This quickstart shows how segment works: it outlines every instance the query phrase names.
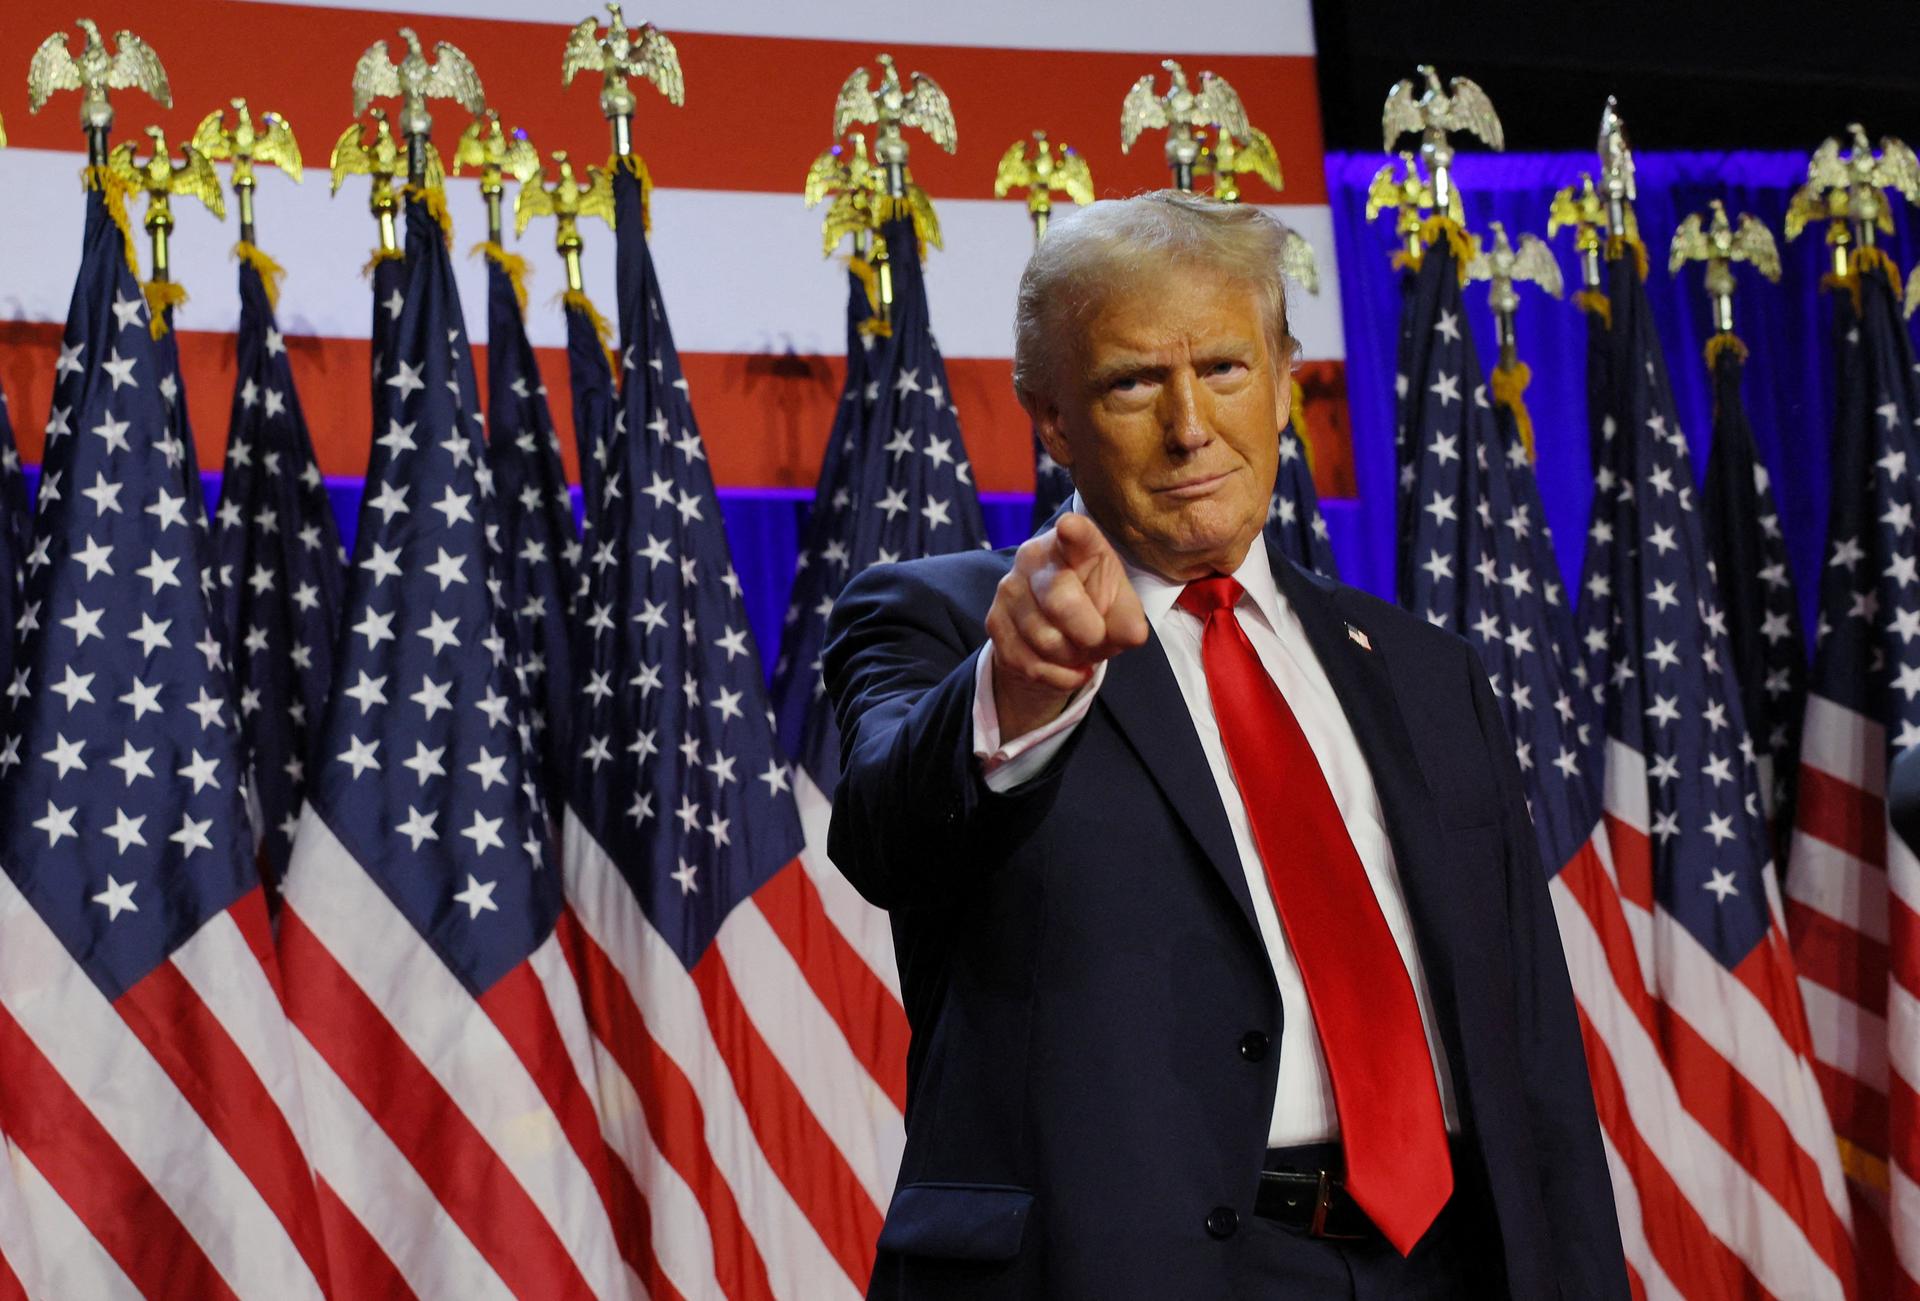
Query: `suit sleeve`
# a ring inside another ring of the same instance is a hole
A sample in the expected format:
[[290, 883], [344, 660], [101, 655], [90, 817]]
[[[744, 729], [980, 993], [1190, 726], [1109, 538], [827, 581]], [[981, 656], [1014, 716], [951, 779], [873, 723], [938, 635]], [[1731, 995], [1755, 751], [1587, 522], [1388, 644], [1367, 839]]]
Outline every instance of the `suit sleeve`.
[[1031, 833], [1052, 803], [1071, 740], [1043, 773], [1008, 792], [989, 790], [974, 756], [974, 686], [985, 629], [910, 567], [876, 566], [855, 577], [834, 605], [823, 667], [842, 737], [842, 763], [829, 836], [829, 852], [840, 869], [869, 902], [890, 910], [938, 907], [961, 895]]
[[1508, 921], [1523, 1058], [1521, 1066], [1544, 1209], [1555, 1250], [1562, 1297], [1584, 1301], [1625, 1301], [1629, 1294], [1610, 1171], [1604, 1154], [1570, 981], [1536, 835], [1511, 740], [1478, 658], [1468, 649], [1467, 658], [1477, 717], [1500, 787], [1507, 876]]

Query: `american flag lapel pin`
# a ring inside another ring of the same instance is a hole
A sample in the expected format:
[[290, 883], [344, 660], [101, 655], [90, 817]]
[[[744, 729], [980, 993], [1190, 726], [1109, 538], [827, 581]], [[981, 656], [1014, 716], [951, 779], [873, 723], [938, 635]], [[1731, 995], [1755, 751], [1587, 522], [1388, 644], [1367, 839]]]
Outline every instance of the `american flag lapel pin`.
[[1372, 650], [1371, 643], [1367, 635], [1361, 629], [1350, 623], [1346, 623], [1347, 636], [1362, 649], [1370, 652]]

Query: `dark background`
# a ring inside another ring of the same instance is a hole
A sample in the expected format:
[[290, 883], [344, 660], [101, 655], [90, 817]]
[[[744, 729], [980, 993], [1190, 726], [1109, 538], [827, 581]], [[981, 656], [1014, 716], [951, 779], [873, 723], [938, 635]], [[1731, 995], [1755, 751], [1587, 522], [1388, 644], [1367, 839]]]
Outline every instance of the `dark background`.
[[1325, 134], [1329, 150], [1381, 150], [1380, 113], [1388, 89], [1423, 61], [1433, 63], [1443, 80], [1462, 74], [1480, 83], [1501, 115], [1508, 150], [1560, 150], [1592, 146], [1606, 94], [1615, 94], [1636, 148], [1811, 148], [1857, 119], [1874, 139], [1887, 134], [1920, 143], [1920, 4], [1910, 0], [1831, 0], [1794, 6], [1697, 0], [1579, 5], [1548, 0], [1316, 0], [1314, 17]]

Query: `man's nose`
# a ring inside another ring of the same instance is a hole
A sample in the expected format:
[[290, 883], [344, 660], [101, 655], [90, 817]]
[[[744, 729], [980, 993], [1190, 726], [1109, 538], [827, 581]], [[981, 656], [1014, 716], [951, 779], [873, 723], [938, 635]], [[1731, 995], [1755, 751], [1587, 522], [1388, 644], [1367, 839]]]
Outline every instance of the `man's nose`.
[[1191, 374], [1182, 372], [1175, 375], [1163, 388], [1161, 418], [1164, 442], [1169, 451], [1192, 452], [1206, 445], [1213, 437], [1209, 407], [1202, 387]]

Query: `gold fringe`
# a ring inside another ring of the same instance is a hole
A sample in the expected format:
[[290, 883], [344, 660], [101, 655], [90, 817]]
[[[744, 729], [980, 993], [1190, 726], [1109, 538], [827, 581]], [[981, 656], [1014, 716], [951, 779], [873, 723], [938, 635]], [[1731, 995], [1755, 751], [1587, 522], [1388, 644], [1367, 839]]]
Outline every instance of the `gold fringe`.
[[374, 271], [381, 263], [391, 261], [395, 262], [404, 261], [405, 255], [403, 251], [399, 249], [376, 248], [372, 252], [368, 261], [362, 268], [362, 277], [370, 277]]
[[1420, 224], [1419, 237], [1423, 247], [1432, 248], [1443, 239], [1450, 247], [1455, 257], [1459, 282], [1464, 286], [1468, 279], [1467, 265], [1475, 255], [1474, 240], [1459, 223], [1444, 214], [1425, 218]]
[[1289, 423], [1296, 438], [1300, 442], [1310, 477], [1312, 475], [1314, 458], [1312, 443], [1305, 418], [1306, 399], [1303, 387], [1297, 378], [1291, 378], [1291, 402]]
[[483, 255], [486, 259], [500, 268], [510, 281], [519, 307], [524, 315], [527, 303], [526, 278], [530, 272], [525, 257], [507, 251], [499, 244], [489, 240], [475, 244], [469, 253]]
[[137, 280], [139, 276], [137, 248], [126, 206], [128, 187], [125, 181], [104, 166], [83, 168], [83, 188], [101, 191], [110, 218], [119, 229], [123, 238], [125, 258], [129, 270]]
[[167, 314], [170, 309], [186, 302], [189, 295], [183, 285], [169, 281], [148, 281], [141, 286], [150, 312], [150, 335], [157, 341], [167, 333]]
[[1849, 1179], [1884, 1194], [1890, 1187], [1889, 1167], [1887, 1161], [1872, 1154], [1843, 1138], [1836, 1138], [1843, 1172]]
[[260, 276], [270, 307], [276, 307], [281, 280], [285, 277], [284, 268], [252, 243], [241, 241], [233, 249], [234, 256], [240, 261], [253, 267]]
[[1704, 350], [1705, 361], [1709, 370], [1716, 368], [1719, 358], [1726, 353], [1731, 353], [1743, 366], [1749, 355], [1746, 345], [1733, 332], [1718, 332], [1706, 342]]
[[1850, 254], [1850, 269], [1853, 277], [1858, 280], [1875, 273], [1883, 275], [1896, 301], [1901, 295], [1901, 278], [1895, 263], [1883, 250], [1876, 246], [1855, 247]]
[[1611, 307], [1609, 298], [1604, 292], [1597, 290], [1582, 290], [1575, 293], [1572, 302], [1580, 310], [1599, 319], [1604, 327], [1611, 328]]
[[619, 372], [618, 360], [613, 349], [614, 328], [585, 292], [569, 289], [560, 296], [564, 308], [582, 313], [590, 321], [606, 353], [610, 371], [617, 376]]
[[649, 171], [642, 157], [636, 154], [610, 156], [607, 166], [608, 175], [624, 170], [639, 181], [643, 229], [644, 233], [651, 235], [650, 201], [653, 184]]
[[1420, 267], [1422, 259], [1420, 255], [1404, 249], [1398, 249], [1391, 255], [1390, 264], [1393, 269], [1417, 273]]
[[1610, 260], [1616, 260], [1623, 256], [1630, 248], [1634, 258], [1638, 278], [1644, 283], [1648, 275], [1649, 261], [1647, 249], [1643, 242], [1635, 232], [1622, 235], [1608, 235], [1607, 256]]
[[869, 260], [848, 253], [841, 259], [849, 270], [860, 282], [864, 289], [871, 311], [875, 313], [879, 312], [879, 302], [880, 294], [877, 274]]
[[451, 220], [446, 204], [444, 191], [438, 187], [410, 184], [404, 186], [404, 194], [411, 202], [419, 203], [441, 229], [444, 241], [450, 245], [452, 236]]
[[859, 323], [857, 328], [859, 333], [870, 337], [881, 338], [891, 338], [891, 323], [876, 315]]
[[1491, 389], [1494, 402], [1507, 408], [1513, 417], [1516, 428], [1530, 462], [1535, 458], [1534, 432], [1530, 414], [1524, 400], [1524, 394], [1530, 382], [1531, 372], [1526, 363], [1517, 361], [1511, 366], [1495, 366], [1491, 376]]

